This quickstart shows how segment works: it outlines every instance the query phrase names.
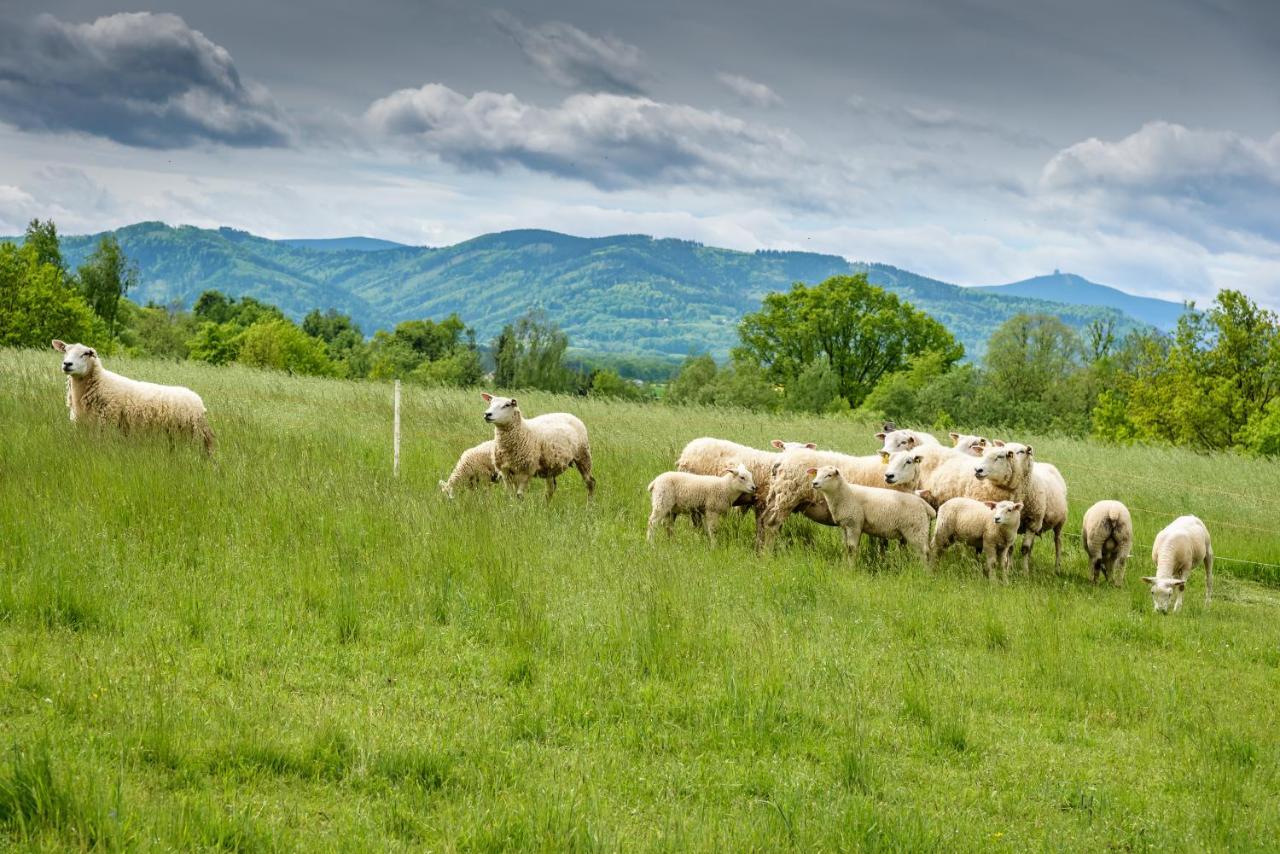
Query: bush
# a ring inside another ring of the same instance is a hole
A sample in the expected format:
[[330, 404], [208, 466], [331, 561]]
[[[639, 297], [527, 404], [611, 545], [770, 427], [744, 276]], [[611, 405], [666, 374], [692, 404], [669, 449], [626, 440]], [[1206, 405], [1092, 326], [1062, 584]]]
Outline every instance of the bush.
[[287, 320], [271, 320], [253, 324], [240, 335], [238, 361], [249, 366], [270, 368], [308, 375], [334, 376], [338, 373], [335, 365], [328, 357], [323, 342], [306, 334], [298, 326]]

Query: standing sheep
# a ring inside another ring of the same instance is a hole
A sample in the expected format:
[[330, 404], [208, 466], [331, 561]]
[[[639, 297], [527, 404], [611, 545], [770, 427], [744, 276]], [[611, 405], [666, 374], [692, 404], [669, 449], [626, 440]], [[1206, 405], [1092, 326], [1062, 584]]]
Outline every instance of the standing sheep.
[[202, 443], [206, 456], [212, 455], [215, 439], [207, 421], [206, 410], [200, 396], [186, 387], [162, 385], [130, 379], [106, 369], [93, 348], [78, 343], [70, 345], [56, 339], [52, 341], [52, 348], [63, 354], [62, 369], [68, 377], [67, 399], [70, 421], [95, 422], [114, 426], [127, 434], [136, 429], [157, 431], [192, 438]]
[[449, 499], [455, 497], [455, 490], [458, 486], [471, 487], [487, 482], [492, 483], [499, 480], [500, 476], [493, 460], [494, 440], [488, 440], [464, 451], [460, 456], [448, 479], [437, 482], [441, 490]]
[[647, 487], [651, 495], [651, 513], [648, 524], [647, 539], [652, 543], [657, 525], [665, 524], [669, 535], [673, 534], [675, 517], [683, 513], [701, 516], [710, 545], [715, 546], [715, 530], [720, 516], [729, 511], [739, 496], [753, 494], [756, 488], [750, 471], [741, 462], [725, 467], [720, 477], [682, 472], [666, 472], [655, 478]]
[[829, 465], [819, 468], [809, 468], [806, 473], [811, 479], [811, 487], [821, 495], [827, 506], [831, 519], [841, 528], [849, 558], [856, 556], [861, 533], [884, 540], [899, 540], [914, 548], [923, 559], [928, 555], [930, 521], [936, 514], [928, 503], [916, 495], [851, 484], [846, 481], [837, 467]]
[[580, 419], [568, 413], [550, 413], [525, 420], [516, 399], [481, 393], [482, 397], [489, 405], [484, 414], [485, 421], [495, 426], [493, 460], [496, 468], [518, 498], [522, 498], [529, 480], [535, 477], [547, 479], [547, 501], [551, 500], [556, 489], [556, 478], [570, 467], [576, 467], [582, 476], [589, 500], [594, 493], [595, 483], [591, 473], [592, 463], [587, 429]]
[[[756, 488], [754, 494], [740, 496], [737, 501], [738, 506], [754, 508], [758, 529], [763, 515], [773, 468], [780, 456], [778, 450], [803, 448], [814, 449], [817, 445], [810, 443], [786, 442], [775, 438], [770, 444], [778, 451], [761, 450], [726, 440], [709, 437], [702, 437], [691, 441], [685, 446], [676, 463], [676, 470], [688, 473], [719, 476], [728, 465], [742, 463], [751, 472]], [[691, 517], [696, 527], [702, 523], [695, 512]]]
[[1192, 514], [1177, 518], [1157, 535], [1153, 544], [1152, 559], [1157, 568], [1155, 576], [1142, 578], [1150, 586], [1154, 610], [1163, 613], [1180, 611], [1186, 583], [1195, 565], [1203, 562], [1206, 575], [1205, 605], [1209, 605], [1211, 599], [1213, 554], [1209, 532], [1203, 522]]
[[986, 555], [985, 574], [993, 582], [997, 565], [1003, 571], [1003, 582], [1008, 583], [1012, 551], [1017, 535], [1023, 503], [1007, 501], [980, 501], [958, 496], [947, 501], [937, 510], [937, 522], [930, 549], [930, 562], [936, 562], [942, 551], [956, 543], [963, 543]]
[[795, 512], [800, 512], [819, 524], [834, 525], [826, 503], [814, 495], [807, 469], [828, 466], [835, 466], [846, 481], [858, 485], [885, 489], [892, 488], [884, 481], [884, 464], [880, 455], [856, 457], [835, 452], [814, 450], [805, 448], [788, 448], [780, 456], [773, 468], [766, 500], [766, 510], [757, 527], [756, 547], [759, 552], [769, 547], [788, 516]]
[[1101, 574], [1118, 586], [1123, 585], [1125, 566], [1132, 548], [1133, 529], [1130, 513], [1123, 503], [1113, 500], [1103, 500], [1092, 505], [1085, 513], [1082, 524], [1082, 546], [1089, 556], [1093, 582], [1097, 582]]

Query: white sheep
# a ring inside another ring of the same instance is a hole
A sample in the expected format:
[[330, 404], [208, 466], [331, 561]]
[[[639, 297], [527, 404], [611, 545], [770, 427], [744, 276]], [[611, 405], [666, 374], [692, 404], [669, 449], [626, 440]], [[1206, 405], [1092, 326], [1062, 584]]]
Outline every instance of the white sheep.
[[935, 562], [943, 551], [955, 543], [963, 543], [985, 554], [985, 574], [994, 582], [997, 565], [1002, 571], [1004, 583], [1008, 583], [1012, 551], [1017, 535], [1023, 503], [1007, 501], [982, 501], [958, 496], [943, 503], [937, 512], [937, 521], [930, 549], [930, 563]]
[[[710, 437], [703, 437], [687, 442], [676, 463], [676, 470], [683, 472], [718, 476], [731, 464], [743, 464], [751, 472], [756, 489], [753, 495], [744, 495], [739, 497], [737, 504], [745, 509], [749, 507], [755, 509], [757, 528], [763, 514], [773, 467], [779, 458], [781, 450], [802, 448], [815, 449], [815, 443], [786, 442], [777, 438], [770, 443], [776, 451], [761, 450], [726, 440]], [[695, 526], [701, 525], [701, 521], [696, 513], [691, 516]]]
[[71, 421], [110, 424], [126, 434], [134, 430], [153, 430], [173, 435], [188, 436], [202, 443], [206, 455], [212, 455], [215, 439], [207, 420], [205, 407], [199, 395], [185, 387], [164, 385], [134, 380], [107, 370], [93, 348], [78, 343], [70, 345], [56, 339], [51, 342], [54, 349], [63, 354], [62, 369], [68, 377], [66, 400]]
[[846, 481], [862, 486], [899, 489], [886, 483], [884, 477], [884, 464], [879, 454], [857, 457], [829, 451], [821, 451], [805, 448], [787, 448], [779, 457], [773, 468], [765, 503], [766, 509], [758, 524], [756, 546], [761, 551], [769, 547], [788, 516], [799, 511], [815, 522], [826, 525], [834, 525], [826, 503], [814, 494], [807, 469], [835, 466]]
[[[1054, 536], [1055, 570], [1061, 568], [1062, 534], [1069, 512], [1066, 482], [1057, 467], [1050, 463], [1036, 462], [1032, 472], [1033, 483], [1032, 488], [1037, 500], [1042, 502], [1043, 510], [1037, 536], [1052, 529]], [[1028, 447], [1028, 460], [1031, 452]]]
[[876, 438], [882, 441], [881, 452], [890, 454], [913, 449], [922, 446], [941, 446], [940, 442], [932, 434], [906, 429], [897, 429], [886, 432], [879, 432], [875, 434]]
[[721, 475], [717, 476], [679, 472], [666, 472], [656, 477], [647, 487], [651, 495], [651, 514], [648, 522], [647, 539], [652, 543], [657, 525], [665, 524], [669, 535], [673, 533], [676, 516], [687, 513], [700, 516], [709, 542], [715, 546], [715, 530], [720, 516], [728, 512], [740, 496], [753, 494], [756, 488], [750, 471], [740, 462], [725, 467]]
[[1205, 604], [1209, 605], [1211, 599], [1213, 554], [1209, 532], [1203, 522], [1192, 514], [1177, 518], [1157, 535], [1153, 544], [1152, 559], [1156, 566], [1156, 576], [1142, 578], [1150, 586], [1154, 610], [1163, 613], [1180, 611], [1186, 583], [1195, 565], [1203, 562], [1206, 575]]
[[547, 479], [547, 501], [551, 500], [556, 490], [556, 478], [570, 467], [578, 468], [590, 500], [596, 484], [592, 475], [592, 461], [587, 429], [581, 420], [569, 413], [549, 413], [525, 420], [516, 399], [482, 393], [482, 397], [489, 405], [484, 414], [485, 421], [495, 426], [493, 462], [502, 477], [518, 498], [522, 498], [529, 480], [535, 477]]
[[856, 554], [862, 533], [886, 541], [898, 540], [915, 549], [922, 558], [927, 557], [930, 521], [936, 514], [927, 502], [913, 494], [852, 484], [846, 481], [836, 466], [827, 465], [820, 468], [811, 467], [805, 472], [811, 479], [811, 487], [822, 496], [834, 523], [841, 528], [847, 552], [852, 559]]
[[495, 444], [494, 440], [488, 440], [464, 451], [459, 458], [447, 480], [437, 482], [442, 492], [449, 498], [454, 498], [457, 486], [472, 487], [487, 483], [497, 482], [501, 477], [493, 460], [493, 455]]
[[990, 442], [986, 437], [952, 432], [948, 434], [953, 444], [953, 449], [958, 452], [974, 456], [981, 456]]
[[1123, 503], [1113, 500], [1104, 500], [1091, 505], [1084, 515], [1082, 523], [1082, 545], [1090, 560], [1092, 579], [1096, 584], [1101, 574], [1118, 586], [1123, 585], [1126, 562], [1130, 555], [1133, 537], [1133, 529], [1130, 513]]

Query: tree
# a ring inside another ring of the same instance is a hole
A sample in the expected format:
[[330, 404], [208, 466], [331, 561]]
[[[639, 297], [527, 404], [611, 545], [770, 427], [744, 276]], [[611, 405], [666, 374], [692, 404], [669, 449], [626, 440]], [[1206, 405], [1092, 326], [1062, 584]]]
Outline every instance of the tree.
[[305, 333], [331, 344], [340, 337], [349, 332], [353, 332], [358, 336], [363, 337], [360, 328], [349, 315], [340, 312], [333, 308], [329, 308], [326, 312], [322, 313], [316, 308], [306, 315], [302, 324], [302, 328]]
[[820, 413], [838, 412], [848, 408], [848, 404], [839, 393], [838, 380], [827, 359], [824, 355], [804, 368], [794, 381], [785, 388], [783, 404], [786, 409], [799, 412]]
[[263, 367], [309, 375], [331, 376], [337, 373], [335, 366], [328, 358], [323, 342], [306, 334], [298, 326], [287, 320], [268, 320], [253, 324], [241, 334], [237, 361], [255, 367]]
[[963, 348], [941, 324], [891, 294], [869, 284], [865, 274], [832, 277], [813, 287], [797, 282], [789, 292], [766, 295], [760, 312], [746, 315], [739, 325], [740, 348], [735, 352], [759, 366], [770, 380], [789, 387], [806, 368], [824, 357], [835, 375], [838, 392], [853, 408], [859, 405], [883, 375], [903, 368], [912, 355], [932, 350], [942, 354], [950, 365], [963, 356]]
[[1052, 429], [1079, 434], [1087, 428], [1091, 402], [1083, 370], [1083, 347], [1077, 334], [1056, 316], [1045, 314], [1018, 314], [1008, 319], [996, 329], [989, 340], [984, 362], [989, 394], [991, 423], [1030, 429]]
[[598, 370], [592, 375], [589, 396], [596, 397], [615, 398], [627, 400], [641, 400], [644, 396], [644, 390], [639, 386], [623, 378], [615, 371], [611, 369]]
[[87, 262], [79, 268], [78, 275], [82, 294], [95, 313], [106, 323], [108, 337], [113, 340], [120, 300], [137, 283], [138, 269], [124, 254], [116, 238], [112, 235], [103, 236]]
[[702, 390], [714, 381], [717, 371], [716, 363], [710, 355], [703, 354], [696, 356], [691, 355], [687, 357], [675, 379], [671, 382], [667, 390], [666, 399], [674, 403], [706, 403], [702, 398]]
[[564, 365], [564, 356], [568, 346], [568, 336], [540, 310], [532, 310], [504, 328], [491, 344], [495, 362], [495, 386], [509, 388], [534, 388], [552, 391], [572, 391], [576, 385], [577, 376]]
[[100, 327], [91, 311], [79, 293], [67, 284], [61, 270], [53, 264], [41, 259], [43, 252], [38, 246], [26, 244], [20, 247], [10, 243], [0, 243], [0, 346], [47, 347], [53, 338], [61, 338], [71, 341], [93, 341]]
[[67, 269], [60, 250], [60, 243], [55, 223], [51, 219], [42, 222], [38, 219], [32, 219], [29, 223], [26, 230], [23, 245], [32, 247], [38, 263], [48, 264], [58, 269], [61, 274], [65, 276]]

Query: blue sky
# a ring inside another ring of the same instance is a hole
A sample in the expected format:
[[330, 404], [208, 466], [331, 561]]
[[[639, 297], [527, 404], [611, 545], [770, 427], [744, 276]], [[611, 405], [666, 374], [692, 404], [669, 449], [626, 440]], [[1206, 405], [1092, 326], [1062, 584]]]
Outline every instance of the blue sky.
[[53, 217], [64, 232], [95, 231], [144, 219], [243, 228], [271, 237], [366, 235], [434, 246], [505, 228], [541, 227], [586, 235], [641, 232], [739, 248], [811, 249], [897, 265], [960, 284], [996, 283], [1062, 269], [1141, 294], [1205, 301], [1220, 287], [1235, 287], [1280, 307], [1280, 3], [1219, 0], [1048, 3], [1008, 0], [855, 0], [851, 2], [543, 2], [504, 6], [410, 0], [273, 4], [233, 0], [122, 6], [91, 0], [48, 0], [7, 9], [0, 41], [0, 233], [18, 232], [30, 217]]

